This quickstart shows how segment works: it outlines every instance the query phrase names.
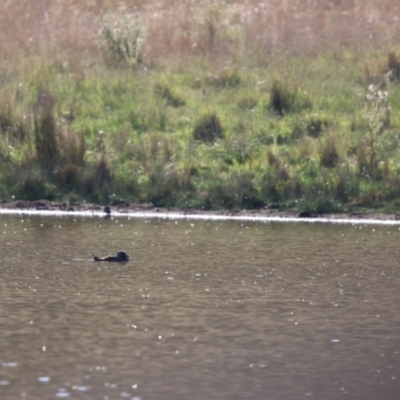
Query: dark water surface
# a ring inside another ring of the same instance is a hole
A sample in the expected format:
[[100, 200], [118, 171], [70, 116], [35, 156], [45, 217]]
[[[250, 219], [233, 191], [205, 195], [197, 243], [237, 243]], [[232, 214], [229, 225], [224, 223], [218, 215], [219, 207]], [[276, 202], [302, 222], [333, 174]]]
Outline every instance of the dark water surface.
[[[133, 399], [137, 400], [274, 399], [400, 399], [400, 293], [399, 254], [400, 232], [398, 226], [381, 226], [176, 220], [24, 216], [1, 215], [0, 302], [0, 399]], [[90, 250], [99, 255], [125, 250], [132, 258], [128, 264], [94, 263], [90, 257]]]

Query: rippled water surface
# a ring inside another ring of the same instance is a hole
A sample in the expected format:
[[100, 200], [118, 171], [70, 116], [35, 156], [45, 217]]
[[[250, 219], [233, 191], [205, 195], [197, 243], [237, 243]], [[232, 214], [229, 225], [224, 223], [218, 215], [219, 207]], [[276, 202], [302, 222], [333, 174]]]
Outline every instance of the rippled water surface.
[[[28, 399], [133, 399], [137, 400], [236, 399], [400, 399], [400, 297], [399, 250], [400, 232], [398, 226], [309, 224], [151, 219], [61, 217], [0, 215], [1, 248], [0, 269], [0, 396], [1, 400]], [[125, 250], [132, 257], [128, 264], [97, 263], [92, 261], [89, 250], [100, 256]]]

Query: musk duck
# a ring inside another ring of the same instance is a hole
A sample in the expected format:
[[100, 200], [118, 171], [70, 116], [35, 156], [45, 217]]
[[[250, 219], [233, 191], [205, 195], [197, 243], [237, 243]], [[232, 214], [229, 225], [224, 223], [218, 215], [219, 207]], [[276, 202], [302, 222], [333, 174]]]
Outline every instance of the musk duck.
[[121, 251], [119, 252], [118, 252], [116, 256], [112, 256], [100, 257], [102, 258], [95, 256], [91, 251], [92, 256], [94, 257], [94, 261], [98, 261], [115, 262], [127, 262], [129, 261], [129, 257], [125, 252]]

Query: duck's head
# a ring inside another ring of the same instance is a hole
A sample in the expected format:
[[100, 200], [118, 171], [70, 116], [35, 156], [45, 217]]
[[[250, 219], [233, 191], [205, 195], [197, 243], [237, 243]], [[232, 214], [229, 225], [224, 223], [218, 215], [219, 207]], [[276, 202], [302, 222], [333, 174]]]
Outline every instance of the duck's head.
[[121, 251], [117, 253], [117, 257], [123, 259], [129, 260], [129, 257], [125, 252]]

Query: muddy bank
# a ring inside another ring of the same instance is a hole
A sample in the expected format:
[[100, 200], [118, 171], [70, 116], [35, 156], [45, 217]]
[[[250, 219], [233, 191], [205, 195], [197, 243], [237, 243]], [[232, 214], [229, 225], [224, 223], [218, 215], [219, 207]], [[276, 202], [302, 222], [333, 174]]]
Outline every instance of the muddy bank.
[[21, 200], [12, 201], [2, 200], [0, 203], [0, 209], [19, 210], [56, 211], [68, 212], [83, 211], [104, 212], [105, 214], [120, 213], [155, 213], [166, 214], [171, 213], [185, 215], [185, 214], [198, 215], [208, 215], [212, 216], [219, 215], [227, 216], [270, 217], [293, 218], [302, 218], [344, 219], [372, 219], [389, 221], [391, 220], [395, 221], [400, 220], [400, 213], [391, 213], [387, 214], [374, 211], [358, 211], [349, 213], [331, 214], [316, 214], [308, 212], [282, 211], [275, 208], [266, 207], [261, 209], [253, 210], [222, 210], [212, 211], [196, 209], [181, 209], [156, 207], [151, 204], [134, 204], [123, 202], [116, 204], [106, 206], [94, 204], [78, 202], [67, 203], [44, 200], [31, 201]]

